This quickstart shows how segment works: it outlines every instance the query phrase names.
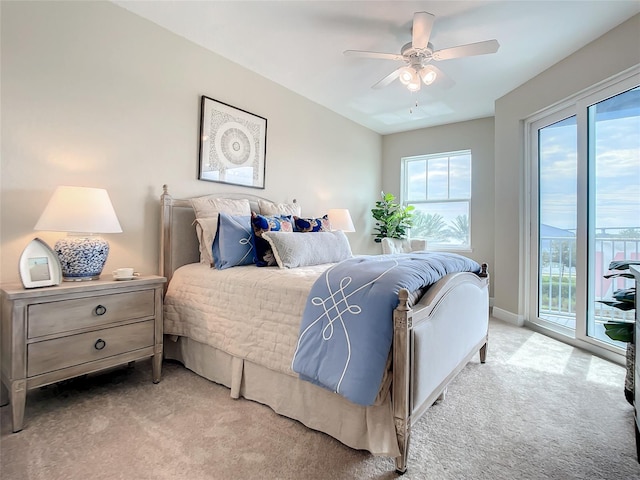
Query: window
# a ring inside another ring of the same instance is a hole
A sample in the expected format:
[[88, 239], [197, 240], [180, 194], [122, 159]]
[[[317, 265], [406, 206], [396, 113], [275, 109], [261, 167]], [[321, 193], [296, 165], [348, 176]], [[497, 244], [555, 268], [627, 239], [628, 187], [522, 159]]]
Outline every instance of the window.
[[411, 238], [427, 238], [429, 248], [456, 249], [466, 250], [471, 248], [470, 228], [471, 169], [471, 150], [452, 152], [402, 158], [403, 189], [402, 196], [404, 204], [415, 206]]

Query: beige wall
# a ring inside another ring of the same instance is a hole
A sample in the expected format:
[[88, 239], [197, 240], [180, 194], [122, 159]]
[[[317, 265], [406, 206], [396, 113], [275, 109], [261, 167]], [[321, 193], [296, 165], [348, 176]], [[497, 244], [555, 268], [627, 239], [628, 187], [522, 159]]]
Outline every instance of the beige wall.
[[520, 317], [524, 316], [524, 294], [523, 289], [525, 270], [524, 236], [525, 232], [523, 203], [527, 191], [524, 184], [524, 169], [523, 124], [525, 119], [538, 111], [565, 99], [612, 76], [640, 63], [640, 15], [637, 15], [498, 100], [495, 105], [495, 266], [492, 279], [494, 287], [494, 306], [506, 313]]
[[132, 266], [144, 273], [157, 273], [159, 205], [162, 183], [167, 183], [175, 197], [242, 190], [242, 188], [197, 180], [199, 112], [201, 94], [268, 118], [266, 190], [243, 189], [278, 201], [298, 199], [305, 215], [318, 215], [333, 207], [349, 207], [358, 231], [348, 235], [355, 253], [377, 252], [370, 233], [373, 226], [369, 211], [380, 190], [381, 136], [165, 30], [109, 2], [1, 2], [1, 202], [0, 209], [1, 281], [18, 281], [17, 265], [21, 251], [34, 236], [39, 236], [52, 245], [62, 234], [32, 230], [56, 185], [77, 185], [107, 188], [124, 232], [105, 236], [112, 246], [105, 273], [118, 266]]
[[494, 252], [494, 121], [491, 117], [481, 119], [400, 133], [384, 136], [382, 144], [383, 153], [382, 176], [382, 184], [384, 192], [390, 192], [399, 197], [401, 192], [401, 159], [405, 157], [469, 149], [472, 153], [472, 188], [471, 223], [472, 252], [459, 252], [481, 263], [489, 263], [490, 271], [493, 275]]
[[[266, 190], [244, 189], [279, 201], [299, 199], [305, 214], [317, 215], [332, 207], [349, 207], [359, 232], [348, 234], [355, 253], [376, 253], [369, 212], [381, 189], [400, 194], [400, 157], [471, 147], [474, 156], [472, 229], [473, 259], [490, 262], [495, 305], [506, 312], [522, 315], [523, 212], [521, 207], [524, 197], [522, 123], [527, 116], [640, 62], [640, 15], [633, 18], [497, 101], [495, 119], [482, 119], [385, 136], [385, 138], [108, 2], [1, 2], [1, 80], [0, 281], [17, 281], [17, 262], [22, 249], [36, 234], [52, 245], [62, 234], [32, 230], [56, 185], [67, 184], [108, 188], [124, 232], [106, 236], [113, 248], [105, 271], [128, 264], [147, 274], [157, 272], [159, 211], [158, 200], [164, 182], [176, 197], [239, 190], [231, 186], [197, 180], [199, 101], [203, 94], [268, 118]], [[495, 169], [491, 141], [495, 127]]]

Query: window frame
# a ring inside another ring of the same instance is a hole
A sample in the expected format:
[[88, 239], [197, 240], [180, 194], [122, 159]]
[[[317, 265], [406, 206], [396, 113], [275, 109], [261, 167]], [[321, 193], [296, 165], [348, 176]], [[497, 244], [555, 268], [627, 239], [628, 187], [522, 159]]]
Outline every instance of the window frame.
[[[403, 206], [412, 205], [421, 205], [451, 203], [459, 203], [466, 202], [467, 206], [467, 216], [469, 228], [468, 235], [468, 241], [466, 245], [427, 244], [427, 247], [431, 250], [439, 250], [468, 252], [472, 251], [472, 226], [471, 204], [473, 196], [473, 157], [471, 149], [462, 149], [443, 152], [425, 154], [409, 156], [401, 158], [401, 202]], [[451, 198], [450, 194], [451, 186], [451, 169], [450, 162], [452, 157], [467, 155], [469, 158], [469, 197], [461, 197]], [[430, 160], [442, 160], [447, 159], [447, 198], [436, 199], [432, 200], [428, 199], [428, 166]], [[425, 174], [427, 179], [425, 196], [427, 197], [423, 200], [410, 200], [408, 196], [409, 184], [407, 171], [409, 163], [426, 160]]]
[[[588, 118], [588, 107], [626, 91], [640, 86], [640, 67], [634, 66], [545, 108], [526, 118], [523, 123], [524, 143], [524, 198], [521, 197], [521, 216], [524, 220], [524, 228], [520, 254], [520, 262], [523, 266], [520, 290], [524, 300], [524, 324], [534, 330], [542, 332], [565, 343], [578, 347], [615, 362], [623, 361], [624, 355], [619, 347], [613, 346], [588, 335], [587, 326], [590, 303], [589, 296], [593, 289], [588, 269], [590, 260], [588, 252], [591, 248], [589, 234], [589, 222], [593, 221], [589, 195], [589, 190], [593, 188], [589, 171], [588, 150], [587, 145], [591, 134]], [[538, 210], [539, 194], [537, 188], [539, 177], [538, 166], [537, 132], [540, 127], [571, 115], [576, 116], [578, 164], [577, 179], [578, 192], [576, 242], [576, 269], [580, 268], [583, 273], [576, 285], [576, 322], [575, 329], [564, 329], [545, 321], [538, 316], [538, 298], [537, 283], [539, 252], [537, 251], [539, 214]]]

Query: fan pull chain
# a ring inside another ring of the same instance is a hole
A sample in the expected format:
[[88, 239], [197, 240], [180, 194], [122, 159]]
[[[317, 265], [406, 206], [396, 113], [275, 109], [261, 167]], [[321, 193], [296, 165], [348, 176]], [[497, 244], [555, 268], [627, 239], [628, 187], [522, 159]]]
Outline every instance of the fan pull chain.
[[[411, 115], [413, 112], [413, 107], [410, 107], [409, 112]], [[415, 105], [416, 109], [418, 106], [418, 102], [416, 99]]]

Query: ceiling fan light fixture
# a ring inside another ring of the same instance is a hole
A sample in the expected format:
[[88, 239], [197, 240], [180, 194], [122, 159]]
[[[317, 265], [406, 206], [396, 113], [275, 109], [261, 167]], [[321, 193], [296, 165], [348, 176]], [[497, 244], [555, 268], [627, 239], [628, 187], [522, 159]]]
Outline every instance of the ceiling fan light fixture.
[[425, 68], [420, 71], [420, 76], [422, 80], [425, 85], [430, 85], [436, 80], [437, 76], [436, 72], [430, 69], [426, 68]]
[[417, 77], [415, 70], [412, 68], [407, 66], [400, 69], [399, 78], [400, 82], [405, 85], [409, 85], [410, 83], [414, 82], [416, 77]]
[[408, 90], [412, 92], [416, 92], [420, 90], [421, 86], [421, 84], [419, 78], [415, 79], [417, 80], [411, 82], [408, 84], [407, 85]]
[[412, 36], [411, 41], [403, 46], [399, 54], [354, 50], [345, 50], [344, 55], [357, 56], [368, 58], [402, 61], [404, 65], [396, 69], [371, 87], [375, 89], [386, 87], [397, 79], [412, 92], [419, 91], [422, 83], [428, 86], [432, 84], [437, 80], [440, 87], [445, 88], [451, 87], [455, 83], [442, 71], [430, 62], [496, 53], [500, 46], [496, 39], [462, 45], [436, 50], [430, 39], [435, 16], [427, 12], [414, 12], [411, 32]]

